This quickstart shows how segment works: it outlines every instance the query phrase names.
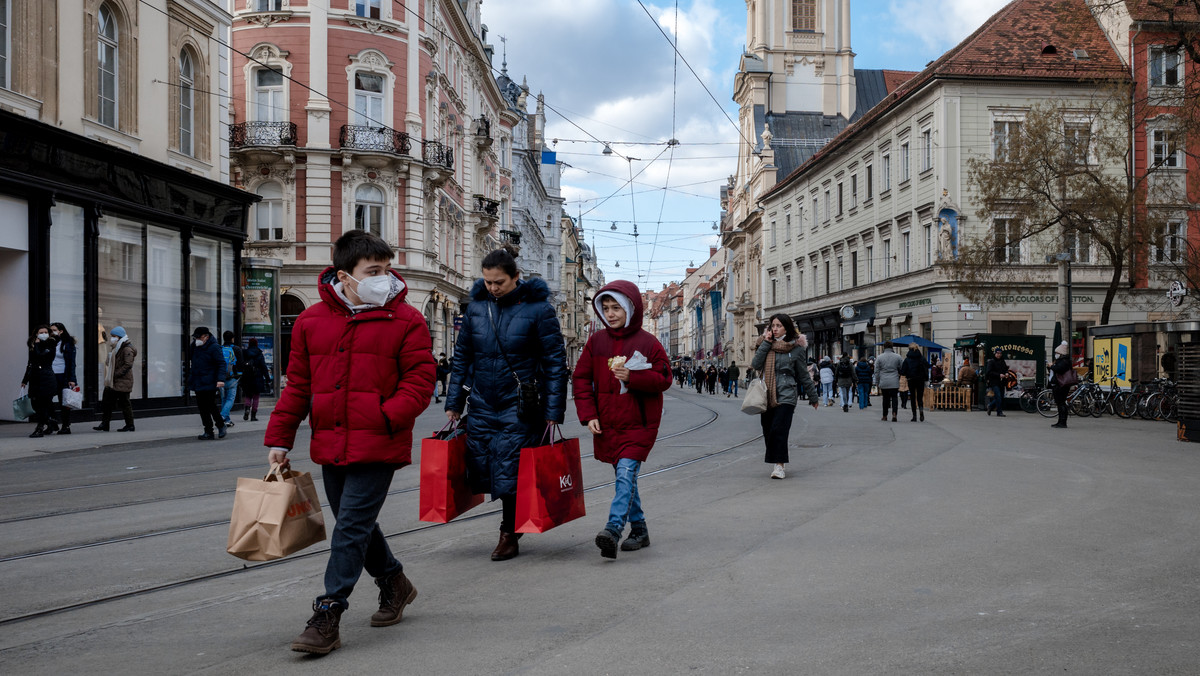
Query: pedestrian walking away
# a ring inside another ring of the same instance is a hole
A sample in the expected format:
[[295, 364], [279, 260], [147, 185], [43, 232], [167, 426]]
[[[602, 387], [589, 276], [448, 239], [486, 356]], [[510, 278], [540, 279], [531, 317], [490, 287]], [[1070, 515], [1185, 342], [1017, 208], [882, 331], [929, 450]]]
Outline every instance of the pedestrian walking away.
[[930, 366], [923, 356], [919, 348], [914, 343], [909, 349], [901, 368], [901, 376], [907, 383], [911, 399], [912, 421], [924, 421], [923, 399]]
[[850, 403], [851, 390], [854, 386], [855, 380], [855, 374], [848, 355], [843, 354], [838, 361], [834, 368], [834, 372], [836, 383], [841, 399], [843, 412], [848, 412]]
[[1008, 374], [1009, 368], [1003, 357], [1001, 348], [996, 348], [992, 359], [987, 363], [985, 371], [985, 383], [992, 396], [985, 406], [989, 417], [994, 406], [998, 417], [1005, 417], [1003, 408], [1005, 387], [1005, 378]]
[[[221, 349], [207, 327], [201, 326], [194, 329], [191, 365], [189, 376], [189, 389], [195, 392], [196, 401], [204, 431], [197, 439], [202, 440], [211, 440], [226, 437], [226, 427], [220, 413], [221, 403], [219, 396], [227, 374], [227, 364]], [[214, 426], [218, 434], [214, 438]]]
[[785, 479], [786, 465], [789, 461], [788, 442], [792, 420], [801, 391], [805, 393], [814, 409], [818, 409], [820, 396], [816, 384], [805, 365], [807, 358], [807, 339], [796, 331], [793, 321], [785, 314], [772, 315], [765, 333], [759, 340], [751, 366], [762, 374], [768, 399], [767, 409], [759, 416], [766, 448], [765, 462], [772, 465], [771, 479]]
[[827, 355], [819, 362], [818, 367], [822, 397], [826, 406], [830, 406], [834, 404], [835, 381], [835, 376], [832, 362]]
[[739, 381], [741, 377], [741, 373], [735, 362], [731, 361], [728, 370], [728, 374], [729, 384], [731, 389], [729, 394], [733, 397], [739, 397]]
[[1066, 400], [1072, 386], [1076, 379], [1070, 377], [1073, 367], [1070, 356], [1070, 350], [1068, 342], [1064, 341], [1054, 349], [1055, 360], [1050, 367], [1052, 374], [1052, 393], [1058, 412], [1058, 421], [1051, 427], [1067, 429], [1068, 408]]
[[271, 373], [265, 362], [265, 358], [256, 338], [251, 337], [244, 352], [245, 368], [240, 385], [242, 390], [244, 411], [242, 420], [257, 421], [257, 413], [259, 406], [261, 393], [268, 388], [267, 381], [271, 377]]
[[503, 504], [499, 541], [491, 555], [492, 561], [504, 561], [518, 556], [520, 534], [515, 532], [516, 492], [521, 448], [539, 446], [547, 426], [561, 423], [565, 412], [568, 376], [564, 339], [550, 297], [550, 289], [540, 277], [522, 280], [511, 250], [499, 249], [486, 255], [482, 262], [483, 277], [474, 283], [456, 344], [445, 408], [449, 420], [458, 421], [469, 402], [469, 414], [466, 418], [469, 474], [475, 493], [488, 493]]
[[854, 369], [858, 392], [858, 401], [860, 411], [870, 405], [869, 397], [872, 384], [873, 372], [873, 367], [871, 363], [864, 359], [860, 359]]
[[[644, 301], [636, 286], [628, 281], [615, 281], [602, 288], [593, 301], [594, 308], [605, 328], [589, 337], [572, 377], [572, 389], [579, 421], [587, 427], [592, 436], [595, 460], [613, 465], [616, 476], [614, 491], [607, 522], [594, 540], [604, 558], [616, 559], [619, 542], [621, 551], [635, 551], [649, 546], [648, 529], [637, 484], [638, 471], [654, 445], [662, 415], [663, 392], [670, 388], [671, 376], [666, 352], [655, 337], [642, 329]], [[626, 523], [630, 525], [629, 537], [620, 542]]]
[[[69, 333], [64, 324], [56, 322], [49, 325], [51, 338], [55, 341], [55, 354], [52, 367], [56, 380], [56, 389], [58, 401], [58, 434], [71, 434], [70, 419], [70, 409], [63, 400], [63, 391], [76, 388], [77, 347], [75, 338]], [[52, 430], [48, 429], [47, 434]]]
[[885, 342], [883, 352], [876, 358], [874, 366], [874, 383], [881, 391], [883, 402], [882, 421], [887, 421], [890, 407], [891, 413], [891, 421], [896, 423], [898, 414], [898, 394], [900, 386], [900, 368], [904, 359], [893, 351], [893, 344], [890, 340]]
[[437, 371], [437, 382], [440, 387], [440, 396], [437, 389], [435, 389], [435, 403], [440, 403], [440, 398], [446, 396], [447, 379], [450, 371], [450, 365], [445, 352], [440, 352], [436, 367]]
[[28, 350], [28, 359], [21, 385], [28, 388], [28, 394], [34, 410], [32, 419], [36, 425], [35, 430], [29, 436], [33, 438], [42, 438], [53, 422], [53, 399], [56, 394], [57, 382], [53, 369], [56, 350], [56, 341], [52, 338], [49, 326], [44, 324], [36, 327], [27, 342]]
[[305, 309], [294, 322], [287, 383], [271, 416], [264, 441], [270, 463], [287, 467], [299, 425], [308, 416], [312, 430], [310, 456], [321, 468], [326, 497], [335, 520], [324, 578], [324, 592], [313, 601], [313, 613], [304, 631], [290, 644], [293, 651], [324, 655], [341, 646], [339, 627], [353, 590], [364, 569], [379, 588], [377, 611], [369, 618], [372, 627], [392, 626], [402, 620], [404, 608], [415, 600], [418, 592], [389, 548], [377, 520], [396, 470], [410, 464], [414, 422], [430, 403], [436, 374], [430, 335], [422, 314], [406, 302], [407, 287], [403, 278], [389, 267], [394, 253], [385, 240], [361, 230], [350, 230], [334, 243], [333, 264], [318, 275], [320, 301]]
[[228, 330], [223, 333], [222, 355], [226, 363], [227, 373], [222, 390], [222, 406], [220, 414], [224, 423], [228, 428], [233, 426], [230, 416], [237, 394], [240, 380], [243, 374], [245, 358], [242, 348], [234, 343], [235, 336], [233, 332]]
[[125, 328], [117, 326], [110, 331], [109, 348], [105, 362], [104, 390], [102, 400], [102, 416], [100, 424], [92, 429], [105, 432], [109, 431], [114, 410], [119, 407], [122, 412], [125, 424], [118, 432], [135, 432], [134, 418], [130, 398], [134, 383], [133, 371], [136, 361], [137, 351], [129, 340]]

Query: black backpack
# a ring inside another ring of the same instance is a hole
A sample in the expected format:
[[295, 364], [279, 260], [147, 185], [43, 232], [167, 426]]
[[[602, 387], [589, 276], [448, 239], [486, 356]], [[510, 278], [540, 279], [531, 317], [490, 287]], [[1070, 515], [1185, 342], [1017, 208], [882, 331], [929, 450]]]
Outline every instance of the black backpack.
[[836, 377], [841, 378], [853, 378], [853, 370], [847, 362], [839, 362], [835, 370]]

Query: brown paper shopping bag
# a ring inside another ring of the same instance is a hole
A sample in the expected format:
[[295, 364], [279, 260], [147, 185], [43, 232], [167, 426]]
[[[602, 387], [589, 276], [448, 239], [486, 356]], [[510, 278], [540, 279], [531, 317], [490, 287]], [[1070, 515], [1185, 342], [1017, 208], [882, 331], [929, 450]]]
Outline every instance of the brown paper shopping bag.
[[270, 473], [262, 479], [239, 478], [233, 508], [226, 552], [251, 562], [278, 559], [326, 539], [325, 527], [321, 505], [310, 472], [280, 471], [279, 465], [272, 465]]

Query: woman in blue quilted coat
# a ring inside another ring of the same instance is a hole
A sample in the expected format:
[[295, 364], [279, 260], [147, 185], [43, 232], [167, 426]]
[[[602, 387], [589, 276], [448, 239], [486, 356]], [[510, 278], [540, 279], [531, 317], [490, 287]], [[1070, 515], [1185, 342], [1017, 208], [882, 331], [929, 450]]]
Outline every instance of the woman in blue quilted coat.
[[[516, 492], [520, 449], [539, 446], [548, 425], [563, 422], [566, 401], [568, 370], [566, 366], [564, 341], [555, 311], [549, 300], [550, 290], [542, 279], [521, 280], [513, 255], [502, 248], [488, 254], [482, 261], [483, 277], [474, 284], [456, 345], [445, 409], [450, 420], [458, 420], [469, 402], [466, 421], [470, 476], [476, 493], [486, 492], [503, 503], [499, 543], [491, 555], [493, 561], [507, 560], [519, 555], [519, 534], [515, 532]], [[537, 409], [519, 414], [519, 383], [536, 383], [539, 394]]]

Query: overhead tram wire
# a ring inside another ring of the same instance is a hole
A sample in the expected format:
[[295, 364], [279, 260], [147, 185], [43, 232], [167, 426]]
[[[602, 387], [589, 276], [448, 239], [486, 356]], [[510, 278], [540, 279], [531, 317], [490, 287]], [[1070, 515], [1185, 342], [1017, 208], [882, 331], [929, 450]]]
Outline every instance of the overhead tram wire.
[[[676, 137], [677, 121], [677, 89], [678, 61], [679, 55], [677, 47], [674, 51], [672, 89], [672, 118], [671, 137], [668, 142], [671, 152], [669, 157], [666, 176], [664, 181], [660, 211], [655, 230], [655, 235], [648, 263], [648, 270], [652, 269], [664, 212], [670, 182], [670, 178], [674, 155], [674, 147], [679, 143]], [[679, 13], [678, 0], [676, 0], [674, 17], [675, 21], [673, 32], [678, 41], [678, 19]]]
[[610, 199], [623, 191], [626, 185], [632, 184], [634, 180], [643, 173], [661, 157], [669, 148], [664, 148], [655, 158], [651, 160], [634, 175], [632, 175], [629, 181], [621, 186], [615, 191], [607, 197], [606, 197], [582, 215], [586, 215], [594, 211], [605, 203]]

